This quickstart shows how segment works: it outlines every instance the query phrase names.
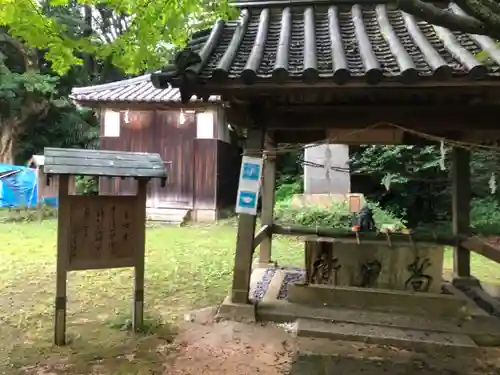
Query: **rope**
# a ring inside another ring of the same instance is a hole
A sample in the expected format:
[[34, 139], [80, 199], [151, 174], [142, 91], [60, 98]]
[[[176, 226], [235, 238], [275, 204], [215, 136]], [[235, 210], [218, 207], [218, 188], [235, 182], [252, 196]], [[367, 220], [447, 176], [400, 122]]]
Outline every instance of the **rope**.
[[[496, 146], [483, 145], [478, 143], [474, 143], [462, 141], [453, 140], [443, 137], [436, 136], [426, 133], [406, 128], [397, 124], [385, 122], [380, 122], [361, 129], [356, 130], [343, 135], [345, 137], [347, 137], [368, 131], [369, 130], [383, 126], [389, 126], [410, 134], [438, 143], [442, 142], [453, 147], [466, 149], [469, 150], [478, 150], [487, 151], [500, 154], [500, 147]], [[280, 154], [295, 151], [300, 151], [312, 147], [333, 142], [338, 141], [340, 137], [336, 137], [332, 138], [328, 138], [305, 144], [304, 143], [288, 144], [273, 148], [259, 149], [253, 149], [245, 150], [245, 152], [256, 154]]]

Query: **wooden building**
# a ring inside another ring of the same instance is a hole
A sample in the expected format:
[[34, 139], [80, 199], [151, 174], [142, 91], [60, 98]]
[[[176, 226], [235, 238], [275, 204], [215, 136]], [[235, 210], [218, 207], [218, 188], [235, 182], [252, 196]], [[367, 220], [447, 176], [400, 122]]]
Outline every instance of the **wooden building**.
[[[81, 106], [93, 108], [101, 112], [101, 127], [100, 142], [102, 150], [129, 151], [159, 153], [167, 166], [169, 177], [166, 187], [162, 187], [156, 182], [150, 183], [147, 201], [148, 217], [153, 220], [180, 222], [188, 217], [196, 221], [216, 220], [226, 208], [233, 208], [236, 197], [240, 160], [240, 151], [232, 139], [224, 111], [217, 96], [212, 96], [205, 102], [193, 97], [188, 103], [182, 104], [179, 90], [172, 88], [165, 90], [160, 90], [153, 87], [149, 74], [139, 77], [112, 83], [88, 87], [74, 88], [71, 96], [72, 100]], [[100, 179], [100, 194], [133, 194], [136, 188], [135, 181]]]
[[[397, 8], [391, 1], [317, 0], [261, 1], [235, 1], [241, 16], [233, 21], [218, 21], [210, 32], [193, 37], [172, 65], [166, 66], [163, 72], [151, 76], [155, 87], [167, 89], [171, 86], [180, 88], [183, 98], [221, 96], [228, 105], [227, 116], [233, 125], [247, 129], [246, 154], [264, 158], [262, 197], [262, 229], [256, 234], [256, 216], [240, 214], [239, 219], [232, 290], [228, 306], [236, 306], [235, 314], [255, 314], [255, 307], [250, 305], [249, 294], [253, 250], [260, 245], [259, 264], [271, 264], [271, 245], [273, 234], [302, 234], [282, 227], [273, 222], [275, 171], [274, 149], [277, 143], [294, 143], [301, 144], [323, 140], [347, 144], [365, 143], [394, 144], [446, 139], [452, 147], [453, 223], [454, 264], [455, 280], [472, 285], [469, 251], [476, 251], [500, 263], [500, 250], [470, 240], [470, 151], [459, 142], [488, 142], [500, 138], [499, 118], [500, 80], [500, 50], [495, 41], [487, 37], [458, 33], [421, 21]], [[487, 51], [490, 57], [488, 62], [480, 62], [475, 55], [482, 50]], [[448, 3], [451, 12], [464, 13], [455, 3]], [[303, 234], [332, 233], [312, 228]], [[335, 292], [323, 287], [321, 293]], [[344, 237], [355, 234], [344, 233]]]

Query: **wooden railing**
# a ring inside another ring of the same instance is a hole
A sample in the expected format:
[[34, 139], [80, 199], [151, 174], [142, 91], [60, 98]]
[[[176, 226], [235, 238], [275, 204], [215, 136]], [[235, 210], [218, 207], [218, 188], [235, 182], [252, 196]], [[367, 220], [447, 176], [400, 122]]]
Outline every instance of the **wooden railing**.
[[268, 225], [263, 225], [260, 229], [255, 236], [253, 243], [253, 249], [254, 249], [260, 245], [264, 239], [272, 235], [272, 226]]
[[485, 257], [498, 263], [500, 263], [500, 249], [493, 245], [488, 243], [486, 240], [479, 237], [473, 236], [472, 237], [466, 236], [460, 236], [460, 240], [461, 246], [470, 251], [475, 252]]
[[[405, 244], [409, 242], [435, 244], [454, 247], [458, 244], [470, 251], [475, 252], [500, 264], [500, 249], [490, 244], [480, 237], [463, 235], [456, 236], [414, 232], [410, 234], [396, 233], [390, 233], [390, 245]], [[337, 243], [357, 241], [356, 233], [341, 229], [318, 227], [313, 228], [309, 227], [293, 225], [284, 225], [273, 223], [275, 224], [262, 226], [255, 236], [253, 243], [253, 249], [257, 248], [262, 242], [266, 238], [274, 234], [294, 236], [314, 236], [334, 238]], [[388, 242], [387, 236], [383, 233], [367, 232], [369, 233], [359, 233], [358, 238], [363, 241], [386, 243]]]

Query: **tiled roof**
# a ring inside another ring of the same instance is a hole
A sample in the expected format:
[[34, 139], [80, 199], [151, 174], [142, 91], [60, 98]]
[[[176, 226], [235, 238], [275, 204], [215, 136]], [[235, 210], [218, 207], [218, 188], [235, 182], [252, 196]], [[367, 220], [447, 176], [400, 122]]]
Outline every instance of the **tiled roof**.
[[[154, 87], [151, 81], [150, 74], [106, 84], [77, 88], [73, 88], [70, 97], [74, 101], [78, 103], [181, 103], [181, 95], [179, 89], [170, 87], [166, 89], [158, 89]], [[218, 97], [212, 95], [209, 99], [210, 102], [219, 102]], [[190, 102], [200, 102], [201, 98], [193, 96]]]
[[[500, 77], [500, 50], [491, 38], [454, 32], [416, 19], [411, 15], [385, 4], [361, 5], [326, 5], [324, 0], [296, 6], [292, 0], [267, 7], [257, 4], [240, 5], [242, 9], [239, 20], [226, 22], [220, 20], [209, 33], [199, 34], [191, 39], [186, 49], [177, 56], [176, 63], [152, 77], [156, 87], [162, 87], [170, 82], [177, 87], [186, 83], [223, 82], [242, 83], [300, 81], [310, 82], [330, 80], [340, 85], [354, 80], [374, 84], [386, 81], [398, 81], [408, 84], [421, 80], [427, 81], [447, 79], [453, 77], [468, 77], [474, 79], [492, 79]], [[489, 52], [489, 60], [481, 63], [476, 56], [481, 50]], [[450, 10], [464, 14], [455, 3], [449, 3]]]

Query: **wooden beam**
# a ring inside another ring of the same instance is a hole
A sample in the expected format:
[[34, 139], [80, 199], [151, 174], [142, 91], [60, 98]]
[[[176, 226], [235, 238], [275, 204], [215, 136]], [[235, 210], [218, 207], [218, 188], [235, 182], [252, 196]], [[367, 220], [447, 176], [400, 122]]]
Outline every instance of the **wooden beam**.
[[[470, 151], [462, 148], [455, 147], [452, 151], [452, 220], [453, 232], [455, 236], [470, 233], [470, 198], [471, 194], [470, 169]], [[457, 277], [470, 277], [470, 251], [458, 242], [455, 246], [454, 251], [454, 272]]]
[[[346, 231], [345, 229], [325, 228], [318, 227], [314, 228], [292, 225], [288, 226], [277, 224], [273, 224], [273, 233], [282, 235], [301, 236], [308, 236], [329, 237], [334, 239], [334, 242], [343, 243], [341, 242], [352, 243], [358, 241], [355, 232]], [[430, 243], [434, 244], [452, 246], [456, 244], [458, 240], [453, 236], [440, 235], [429, 233], [412, 233], [411, 235], [399, 233], [393, 233], [389, 235], [391, 244], [396, 244], [401, 243], [405, 244], [421, 242], [422, 243]], [[388, 243], [388, 237], [385, 233], [375, 232], [369, 232], [365, 233], [358, 233], [360, 244], [364, 241], [373, 241], [383, 243]]]
[[473, 129], [477, 131], [484, 130], [498, 130], [498, 123], [494, 120], [500, 117], [500, 108], [493, 108], [489, 106], [464, 106], [464, 109], [449, 111], [444, 110], [444, 106], [381, 107], [367, 106], [334, 106], [327, 108], [320, 106], [315, 109], [311, 106], [295, 105], [293, 110], [277, 107], [268, 114], [269, 120], [268, 129], [280, 130], [301, 129], [364, 129], [369, 126], [378, 124], [377, 129], [394, 129], [393, 124], [418, 131], [448, 131], [465, 130], [469, 132]]
[[[374, 114], [391, 116], [392, 114], [407, 115], [412, 114], [421, 115], [422, 113], [429, 114], [442, 118], [446, 118], [450, 116], [457, 117], [461, 114], [469, 116], [473, 116], [479, 114], [485, 114], [485, 117], [489, 114], [496, 114], [500, 113], [500, 109], [496, 106], [491, 104], [481, 103], [465, 106], [461, 108], [455, 108], [447, 113], [443, 113], [442, 110], [445, 103], [427, 104], [402, 104], [397, 106], [372, 103], [348, 104], [336, 104], [328, 105], [328, 103], [322, 103], [314, 104], [303, 103], [299, 105], [295, 103], [286, 104], [286, 103], [277, 102], [272, 106], [273, 111], [280, 113], [307, 113], [308, 115], [312, 113], [326, 113], [333, 112], [337, 113], [344, 118], [351, 116], [353, 111], [358, 111], [361, 107], [370, 115]], [[357, 115], [362, 117], [367, 115], [367, 113], [357, 113]], [[272, 123], [268, 125], [272, 128]]]
[[257, 248], [262, 242], [272, 234], [272, 225], [262, 225], [260, 229], [255, 236], [253, 243], [253, 249]]
[[[276, 177], [276, 154], [272, 151], [276, 145], [273, 133], [267, 132], [266, 131], [264, 147], [267, 152], [265, 158], [263, 165], [262, 199], [261, 218], [261, 224], [267, 226], [272, 226], [274, 218], [275, 193]], [[258, 260], [259, 264], [271, 263], [272, 247], [272, 233], [264, 238], [260, 246], [259, 256]]]
[[[270, 94], [294, 91], [309, 92], [316, 92], [320, 89], [324, 90], [342, 92], [356, 90], [374, 91], [378, 90], [399, 89], [404, 89], [410, 91], [416, 91], [432, 89], [448, 90], [452, 89], [456, 93], [458, 89], [462, 94], [471, 89], [498, 89], [498, 80], [472, 80], [466, 77], [460, 78], [457, 77], [447, 81], [427, 80], [423, 79], [411, 85], [405, 85], [396, 81], [388, 81], [382, 82], [376, 85], [371, 85], [361, 80], [348, 82], [344, 85], [339, 85], [331, 80], [322, 80], [312, 84], [303, 82], [298, 80], [281, 83], [271, 82], [264, 80], [256, 82], [251, 85], [244, 84], [235, 80], [218, 83], [208, 83], [202, 84], [195, 90], [197, 96], [218, 95], [235, 95], [238, 91], [250, 94], [261, 93], [268, 93]], [[176, 87], [179, 85], [175, 82], [173, 82]]]
[[148, 111], [157, 111], [155, 110], [166, 111], [170, 110], [174, 111], [178, 111], [182, 109], [187, 110], [192, 110], [201, 109], [205, 110], [209, 108], [220, 108], [223, 103], [205, 102], [201, 101], [197, 102], [182, 103], [181, 101], [177, 102], [164, 103], [158, 102], [116, 102], [112, 101], [108, 102], [90, 101], [75, 101], [75, 103], [81, 107], [93, 109], [95, 110], [104, 109], [139, 111], [145, 110]]
[[[253, 254], [253, 245], [255, 236], [256, 216], [247, 214], [240, 214], [238, 219], [237, 240], [236, 244], [235, 263], [233, 273], [233, 277], [231, 297], [232, 302], [237, 303], [249, 303], [250, 280]], [[254, 154], [250, 154], [246, 151], [245, 155], [252, 156], [261, 157], [264, 139], [264, 128], [258, 128], [248, 129], [247, 138], [245, 150], [259, 150]], [[256, 121], [262, 120], [257, 112]]]
[[[326, 129], [312, 129], [308, 130], [304, 129], [292, 129], [285, 130], [276, 130], [275, 133], [277, 143], [296, 143], [300, 144], [322, 142], [327, 138], [327, 133]], [[403, 144], [417, 146], [435, 145], [436, 143], [425, 138], [419, 137], [408, 133], [404, 133], [400, 143], [391, 142], [394, 144]], [[426, 134], [431, 134], [437, 137], [442, 137], [448, 139], [454, 139], [455, 135], [451, 133], [437, 133], [434, 131], [426, 131]], [[344, 140], [340, 143], [343, 144], [348, 144], [359, 145], [359, 142], [348, 142]], [[493, 139], [490, 135], [487, 139], [489, 140]], [[339, 143], [341, 142], [331, 142], [334, 143]]]
[[313, 143], [321, 141], [324, 141], [326, 137], [326, 133], [325, 129], [313, 129], [307, 130], [303, 129], [299, 130], [289, 130], [279, 130], [275, 131], [275, 137], [277, 143], [296, 143], [300, 144], [309, 143]]
[[464, 236], [460, 236], [463, 238], [460, 242], [460, 248], [466, 250], [469, 255], [471, 251], [475, 252], [485, 257], [498, 263], [500, 263], [500, 249], [488, 243], [483, 239], [474, 236], [470, 237]]

